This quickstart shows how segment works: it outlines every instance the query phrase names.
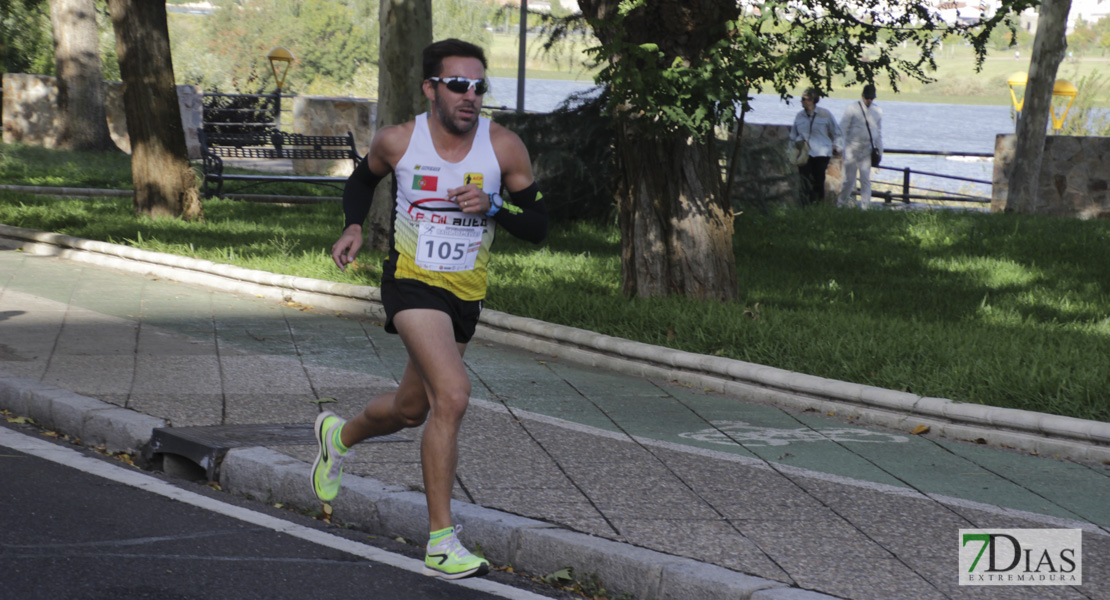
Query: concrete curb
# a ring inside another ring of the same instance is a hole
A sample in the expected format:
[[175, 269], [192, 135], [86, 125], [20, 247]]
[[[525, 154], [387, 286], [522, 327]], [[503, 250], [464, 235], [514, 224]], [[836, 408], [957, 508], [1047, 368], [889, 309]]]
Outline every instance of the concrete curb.
[[[581, 363], [632, 375], [672, 380], [797, 410], [810, 409], [853, 417], [864, 422], [906, 431], [918, 425], [928, 425], [933, 435], [954, 439], [977, 440], [1046, 455], [1059, 455], [1092, 462], [1110, 461], [1110, 423], [1099, 422], [1027, 411], [968, 404], [802, 374], [741, 361], [668, 349], [485, 309], [477, 333], [479, 338], [545, 353], [554, 354]], [[383, 317], [379, 289], [282, 275], [45, 232], [0, 225], [0, 239], [10, 239], [29, 253], [58, 256], [70, 260], [186, 282], [286, 302], [293, 302], [358, 316]]]
[[[575, 532], [548, 523], [504, 513], [476, 505], [453, 501], [452, 514], [463, 527], [465, 542], [479, 545], [490, 561], [542, 576], [570, 566], [578, 573], [596, 575], [612, 591], [657, 600], [734, 600], [751, 598], [761, 600], [835, 600], [832, 596], [787, 587], [783, 583], [746, 575], [720, 567]], [[86, 444], [103, 444], [111, 451], [123, 451], [138, 455], [149, 443], [154, 428], [167, 426], [162, 420], [28, 379], [13, 377], [0, 370], [0, 407], [20, 416], [28, 416], [44, 427], [79, 438]], [[347, 474], [340, 496], [332, 504], [335, 518], [371, 533], [421, 541], [428, 533], [425, 495], [370, 479]], [[279, 502], [311, 510], [320, 504], [311, 491], [308, 463], [262, 446], [229, 450], [220, 467], [219, 483], [226, 491], [270, 503]], [[805, 596], [771, 595], [767, 592], [803, 592]]]
[[[787, 587], [782, 583], [742, 574], [728, 569], [567, 530], [555, 525], [509, 514], [471, 504], [453, 501], [452, 514], [463, 527], [465, 542], [479, 545], [487, 557], [497, 564], [509, 565], [533, 574], [545, 575], [570, 566], [578, 573], [596, 574], [609, 589], [641, 598], [684, 600], [694, 598], [709, 600], [747, 598], [760, 591]], [[418, 541], [428, 534], [425, 495], [369, 479], [348, 475], [338, 498], [332, 504], [335, 518], [361, 529]], [[306, 463], [267, 448], [240, 448], [228, 452], [221, 468], [220, 483], [226, 489], [264, 499], [268, 502], [280, 502], [314, 508], [320, 504], [311, 492]], [[764, 596], [768, 600], [785, 599], [789, 596]], [[817, 594], [805, 598], [828, 599], [827, 595]]]
[[109, 452], [124, 452], [138, 456], [150, 441], [153, 429], [168, 425], [164, 420], [120, 407], [30, 379], [14, 377], [0, 370], [0, 408], [4, 408], [17, 415], [29, 417], [42, 426], [77, 438], [86, 446], [104, 446]]

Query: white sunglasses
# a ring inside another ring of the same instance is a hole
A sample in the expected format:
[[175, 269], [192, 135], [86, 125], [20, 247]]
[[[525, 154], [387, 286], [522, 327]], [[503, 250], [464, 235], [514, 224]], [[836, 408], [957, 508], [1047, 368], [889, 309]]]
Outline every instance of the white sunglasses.
[[457, 76], [448, 78], [434, 77], [428, 77], [429, 81], [445, 83], [446, 88], [455, 93], [464, 94], [471, 89], [474, 89], [476, 95], [483, 95], [488, 91], [489, 85], [486, 79], [471, 79]]

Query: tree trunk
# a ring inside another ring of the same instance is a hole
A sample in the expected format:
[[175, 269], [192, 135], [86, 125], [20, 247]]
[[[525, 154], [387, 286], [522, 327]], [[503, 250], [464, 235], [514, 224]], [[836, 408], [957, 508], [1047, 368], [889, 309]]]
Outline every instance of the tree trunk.
[[618, 205], [621, 245], [623, 292], [629, 296], [648, 297], [681, 294], [691, 298], [730, 301], [736, 298], [738, 291], [732, 239], [734, 229], [730, 204], [723, 194], [716, 146], [711, 137], [708, 143], [685, 137], [660, 138], [636, 135], [635, 124], [621, 124], [616, 146], [618, 169]]
[[108, 0], [115, 33], [122, 80], [125, 112], [132, 151], [132, 169], [134, 185], [134, 206], [136, 214], [154, 217], [178, 217], [190, 220], [203, 218], [196, 177], [190, 165], [171, 59], [165, 2], [150, 0]]
[[[410, 120], [423, 110], [426, 103], [421, 86], [423, 79], [421, 55], [423, 48], [432, 43], [432, 12], [430, 0], [381, 0], [379, 16], [380, 47], [379, 54], [379, 95], [377, 107], [376, 128], [399, 124]], [[393, 204], [393, 177], [391, 176], [381, 182], [375, 192], [366, 228], [370, 247], [383, 252], [388, 250]]]
[[99, 49], [97, 24], [93, 0], [50, 0], [51, 18], [53, 29], [57, 90], [57, 101], [60, 130], [57, 147], [62, 149], [102, 151], [117, 150], [108, 130], [105, 107], [105, 97]]
[[[618, 174], [617, 195], [621, 241], [623, 291], [630, 296], [661, 296], [679, 293], [695, 299], [733, 300], [739, 295], [732, 239], [734, 229], [730, 201], [725, 196], [715, 139], [712, 133], [699, 140], [682, 134], [663, 134], [639, 128], [635, 120], [619, 123], [615, 147]], [[694, 0], [683, 2], [648, 2], [624, 22], [626, 43], [655, 43], [666, 56], [665, 63], [678, 59], [697, 64], [705, 49], [720, 39], [719, 24], [737, 17], [739, 5], [732, 0]], [[618, 10], [619, 0], [579, 0], [579, 7], [586, 18], [608, 22]], [[600, 28], [594, 30], [603, 43], [611, 41], [614, 32]], [[644, 115], [635, 118], [650, 120], [656, 109], [649, 107], [643, 107]], [[610, 62], [622, 60], [622, 56], [608, 56]]]
[[1005, 210], [1009, 212], [1034, 213], [1049, 208], [1039, 196], [1040, 173], [1044, 152], [1047, 125], [1052, 105], [1052, 93], [1058, 68], [1066, 53], [1066, 23], [1071, 4], [1071, 0], [1045, 0], [1041, 5], [1021, 116], [1017, 128], [1015, 154], [1010, 169], [1009, 186]]

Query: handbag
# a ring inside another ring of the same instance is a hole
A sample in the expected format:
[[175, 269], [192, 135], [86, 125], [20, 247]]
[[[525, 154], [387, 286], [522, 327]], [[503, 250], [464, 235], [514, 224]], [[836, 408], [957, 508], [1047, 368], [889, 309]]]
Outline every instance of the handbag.
[[869, 125], [867, 114], [864, 110], [863, 105], [861, 101], [860, 105], [866, 127], [868, 132], [871, 145], [871, 166], [874, 167], [879, 166], [881, 161], [881, 154], [878, 149], [874, 145], [874, 140]]
[[[808, 162], [810, 148], [808, 138], [800, 140], [793, 143], [788, 149], [788, 159], [796, 166], [805, 166]], [[809, 119], [811, 119], [809, 135], [812, 135], [813, 122], [816, 115], [816, 109]]]
[[788, 158], [793, 165], [800, 166], [804, 166], [809, 161], [809, 144], [807, 140], [801, 140], [793, 143], [788, 149]]

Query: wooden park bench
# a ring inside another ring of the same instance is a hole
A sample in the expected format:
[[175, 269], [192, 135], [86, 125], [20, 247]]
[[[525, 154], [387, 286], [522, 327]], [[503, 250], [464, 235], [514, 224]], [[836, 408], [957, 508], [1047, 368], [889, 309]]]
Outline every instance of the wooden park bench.
[[222, 195], [224, 181], [243, 181], [256, 183], [273, 182], [298, 182], [331, 185], [341, 189], [347, 178], [317, 175], [303, 175], [291, 173], [240, 174], [224, 172], [224, 159], [283, 160], [350, 160], [354, 166], [363, 158], [356, 151], [353, 134], [349, 131], [346, 136], [313, 136], [275, 131], [248, 133], [206, 133], [202, 130], [199, 135], [203, 161], [203, 178], [202, 189], [206, 198]]

